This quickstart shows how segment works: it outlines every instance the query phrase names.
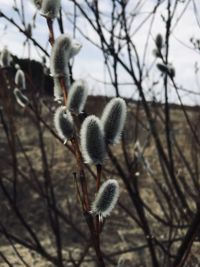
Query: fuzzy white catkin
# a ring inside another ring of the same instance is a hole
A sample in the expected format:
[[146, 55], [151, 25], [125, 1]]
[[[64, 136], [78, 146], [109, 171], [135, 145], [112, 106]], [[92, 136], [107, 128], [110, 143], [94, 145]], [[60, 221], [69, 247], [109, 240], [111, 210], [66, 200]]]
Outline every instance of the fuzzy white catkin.
[[26, 29], [26, 31], [28, 36], [31, 37], [32, 35], [32, 26], [29, 22]]
[[122, 130], [123, 130], [126, 118], [127, 110], [125, 101], [121, 98], [118, 97], [113, 99], [108, 103], [104, 109], [101, 119], [103, 125], [106, 143], [109, 144], [113, 144], [118, 142], [120, 138]]
[[28, 105], [29, 101], [29, 99], [17, 88], [15, 88], [13, 93], [14, 93], [17, 103], [22, 107], [24, 107]]
[[62, 89], [60, 84], [59, 77], [60, 77], [64, 78], [66, 85], [68, 89], [70, 84], [69, 69], [68, 64], [71, 57], [75, 56], [80, 50], [81, 48], [81, 44], [76, 41], [66, 34], [62, 34], [61, 36], [57, 38], [51, 52], [50, 65], [51, 74], [54, 78], [54, 92], [55, 100], [59, 100], [62, 96]]
[[61, 5], [61, 0], [42, 0], [41, 11], [41, 15], [45, 17], [50, 19], [54, 19], [58, 16]]
[[15, 75], [15, 84], [16, 84], [18, 88], [22, 90], [22, 89], [26, 89], [26, 83], [25, 76], [24, 72], [20, 69], [18, 69]]
[[34, 5], [38, 8], [36, 9], [41, 9], [42, 4], [42, 0], [33, 0]]
[[83, 110], [87, 99], [88, 93], [87, 85], [86, 85], [85, 81], [81, 80], [77, 80], [77, 81], [73, 83], [69, 91], [67, 102], [67, 108], [72, 112], [76, 114], [80, 114]]
[[2, 67], [9, 67], [12, 61], [12, 57], [10, 53], [7, 48], [8, 47], [4, 47], [1, 53], [0, 58], [0, 63]]
[[163, 39], [161, 34], [159, 34], [161, 33], [157, 34], [155, 41], [156, 45], [159, 50], [161, 50], [163, 46]]
[[85, 162], [90, 164], [101, 165], [102, 165], [103, 162], [106, 156], [106, 150], [104, 137], [103, 130], [101, 122], [96, 116], [92, 115], [86, 118], [83, 123], [81, 127], [80, 135], [81, 151]]
[[105, 217], [109, 216], [111, 212], [114, 208], [116, 204], [119, 197], [119, 186], [118, 182], [114, 179], [110, 179], [108, 180], [102, 184], [100, 188], [92, 205], [92, 210], [91, 210], [94, 214], [104, 218]]
[[57, 38], [53, 47], [51, 53], [50, 63], [51, 75], [55, 77], [60, 77], [69, 76], [69, 72], [68, 65], [70, 58], [74, 56], [79, 52], [81, 48], [81, 44], [74, 40], [68, 35], [66, 34], [62, 34]]
[[170, 63], [166, 65], [166, 64], [161, 63], [157, 63], [156, 65], [159, 70], [163, 73], [169, 74], [168, 75], [172, 78], [174, 78], [175, 74], [175, 70], [174, 67]]
[[74, 134], [74, 126], [73, 119], [70, 112], [67, 110], [65, 106], [60, 106], [62, 107], [58, 107], [55, 113], [54, 118], [54, 125], [60, 138], [64, 141], [64, 143], [68, 140], [72, 138]]
[[15, 66], [14, 66], [16, 70], [20, 69], [20, 68], [19, 64], [15, 64]]

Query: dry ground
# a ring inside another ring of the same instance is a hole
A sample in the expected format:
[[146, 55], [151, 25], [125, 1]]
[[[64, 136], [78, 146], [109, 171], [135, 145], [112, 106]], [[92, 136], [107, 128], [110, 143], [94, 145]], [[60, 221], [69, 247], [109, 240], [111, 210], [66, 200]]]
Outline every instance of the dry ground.
[[[54, 185], [57, 202], [57, 206], [72, 220], [77, 228], [87, 236], [88, 234], [75, 191], [73, 174], [76, 170], [76, 165], [71, 153], [45, 129], [44, 137], [52, 179]], [[23, 215], [37, 234], [44, 245], [51, 254], [55, 254], [55, 241], [50, 226], [45, 202], [32, 186], [33, 181], [30, 169], [21, 149], [17, 144], [17, 157], [19, 168], [17, 190], [17, 204]], [[145, 241], [140, 229], [136, 225], [130, 217], [118, 206], [106, 222], [102, 236], [102, 243], [103, 251], [108, 255], [116, 252], [120, 250], [128, 250], [133, 247], [143, 245]], [[38, 135], [30, 116], [27, 111], [16, 107], [14, 116], [15, 132], [22, 142], [24, 149], [32, 164], [38, 179], [42, 184], [43, 178], [42, 163]], [[53, 266], [33, 252], [14, 243], [15, 247], [11, 247], [6, 237], [0, 236], [0, 250], [15, 267], [24, 266], [24, 263], [17, 257], [17, 250], [22, 257], [30, 266], [43, 267]], [[66, 266], [74, 266], [67, 261], [71, 252], [74, 258], [79, 258], [86, 245], [80, 235], [68, 225], [61, 221], [62, 236], [64, 256], [66, 260]], [[27, 239], [28, 237], [24, 229], [9, 206], [1, 190], [0, 193], [1, 222], [7, 227], [8, 231]], [[185, 121], [179, 109], [172, 110], [172, 117], [174, 128], [178, 137], [178, 142], [184, 149], [188, 157], [191, 157], [191, 145]], [[12, 162], [8, 146], [2, 125], [0, 125], [0, 156], [1, 176], [8, 179], [7, 186], [11, 190], [9, 179], [13, 178], [12, 167]], [[154, 195], [154, 190], [152, 180], [147, 174], [144, 168], [141, 167], [140, 180], [141, 191], [144, 201], [152, 207], [156, 213], [162, 214]], [[116, 255], [115, 260], [125, 260], [125, 267], [134, 266], [132, 267], [147, 266], [145, 262], [149, 256], [147, 250], [140, 250], [136, 253], [128, 252], [122, 255]], [[145, 151], [145, 157], [148, 161], [156, 177], [160, 175], [158, 160], [153, 140], [150, 138], [147, 148]], [[134, 149], [134, 137], [132, 130], [134, 127], [134, 120], [130, 112], [126, 128], [129, 148], [132, 153]], [[130, 207], [130, 202], [125, 189], [120, 180], [121, 188], [121, 195], [120, 199], [126, 207]], [[94, 266], [93, 260], [94, 254], [92, 248], [89, 254], [86, 258], [86, 263], [80, 266], [86, 266], [90, 267]], [[90, 198], [94, 199], [94, 182], [92, 178], [88, 176], [90, 187]], [[121, 162], [123, 157], [120, 145], [117, 145], [114, 150], [115, 154], [120, 158]], [[146, 135], [145, 131], [141, 128], [139, 137], [142, 144], [145, 141]], [[52, 116], [46, 108], [44, 111], [47, 120], [51, 125], [52, 121]], [[92, 101], [88, 106], [88, 110], [96, 108], [97, 102]], [[181, 162], [176, 162], [176, 169], [183, 171]], [[197, 115], [196, 111], [190, 111], [190, 116], [196, 119]], [[8, 267], [0, 257], [0, 267]], [[105, 167], [113, 171], [108, 160]], [[160, 125], [161, 136], [164, 135], [164, 127]], [[194, 246], [194, 254], [197, 254], [198, 244]], [[160, 236], [164, 235], [162, 229], [158, 229]], [[141, 120], [145, 121], [143, 113], [141, 110]], [[102, 109], [102, 104], [98, 102], [98, 106]], [[143, 257], [145, 263], [140, 263]], [[29, 178], [23, 177], [23, 174]]]

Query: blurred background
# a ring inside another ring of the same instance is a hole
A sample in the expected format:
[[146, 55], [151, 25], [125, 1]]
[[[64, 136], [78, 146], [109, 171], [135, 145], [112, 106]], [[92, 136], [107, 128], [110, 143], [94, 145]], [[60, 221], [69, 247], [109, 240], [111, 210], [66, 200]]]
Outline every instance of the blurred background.
[[[193, 267], [200, 266], [199, 250], [200, 246], [200, 151], [200, 115], [199, 111], [200, 97], [199, 68], [200, 42], [200, 1], [194, 0], [62, 0], [57, 18], [52, 21], [42, 16], [36, 5], [42, 1], [18, 0], [0, 0], [0, 7], [0, 208], [1, 212], [0, 225], [0, 266], [53, 267], [79, 266], [156, 267]], [[98, 167], [84, 163], [79, 153], [81, 125], [88, 115], [94, 114], [101, 119], [104, 109], [113, 97], [123, 97], [127, 106], [127, 116], [125, 126], [119, 143], [107, 146], [107, 156], [102, 168], [101, 183], [109, 178], [117, 180], [120, 186], [120, 197], [117, 205], [109, 217], [104, 220], [99, 234], [95, 222], [96, 218], [81, 206], [85, 194], [81, 192], [83, 179], [87, 185], [90, 208], [96, 194], [96, 181], [98, 177]], [[70, 140], [64, 144], [55, 127], [54, 119], [56, 108], [66, 104], [62, 97], [58, 102], [54, 98], [54, 81], [50, 71], [51, 45], [48, 38], [53, 31], [56, 40], [64, 32], [82, 44], [80, 52], [69, 61], [69, 85], [66, 89], [67, 95], [74, 81], [83, 79], [87, 82], [88, 96], [83, 112], [73, 115], [76, 127], [76, 140]]]

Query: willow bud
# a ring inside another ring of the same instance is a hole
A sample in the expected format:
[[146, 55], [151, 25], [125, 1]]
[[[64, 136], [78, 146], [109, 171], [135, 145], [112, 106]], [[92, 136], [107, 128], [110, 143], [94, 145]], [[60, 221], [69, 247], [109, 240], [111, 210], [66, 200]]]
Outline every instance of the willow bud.
[[74, 126], [73, 119], [70, 112], [67, 110], [65, 106], [60, 106], [62, 107], [58, 107], [55, 113], [54, 118], [54, 125], [60, 138], [63, 139], [64, 143], [68, 140], [72, 138], [74, 135]]
[[24, 72], [20, 69], [18, 69], [15, 76], [15, 83], [19, 89], [24, 90], [22, 89], [26, 89], [26, 82]]
[[155, 41], [156, 45], [156, 47], [159, 49], [157, 50], [161, 50], [163, 47], [163, 38], [161, 34], [157, 34]]
[[92, 205], [92, 210], [90, 211], [96, 215], [99, 215], [100, 219], [101, 219], [110, 215], [111, 212], [114, 208], [116, 204], [119, 197], [119, 186], [118, 182], [114, 179], [110, 179], [108, 180], [102, 184], [100, 188]]
[[9, 67], [12, 61], [12, 57], [10, 53], [7, 48], [8, 47], [4, 47], [4, 48], [1, 53], [0, 58], [0, 63], [2, 67]]
[[173, 66], [170, 64], [167, 65], [162, 63], [157, 63], [157, 68], [163, 73], [167, 74], [172, 78], [174, 78], [175, 74], [175, 70]]
[[29, 23], [28, 23], [26, 31], [28, 37], [31, 37], [32, 35], [32, 25]]
[[71, 57], [78, 53], [81, 48], [81, 44], [74, 40], [68, 35], [66, 34], [62, 34], [61, 36], [57, 38], [54, 45], [52, 49], [51, 55], [50, 62], [51, 75], [55, 77], [60, 77], [69, 76], [69, 73], [68, 64]]
[[50, 19], [54, 19], [58, 16], [61, 5], [61, 0], [42, 0], [41, 11], [41, 15], [45, 17]]
[[83, 110], [87, 99], [88, 94], [88, 90], [86, 84], [83, 80], [79, 80], [75, 82], [74, 82], [72, 86], [69, 91], [67, 102], [67, 106], [69, 110], [76, 114], [80, 114]]
[[33, 0], [33, 2], [37, 9], [40, 10], [42, 5], [42, 0]]
[[106, 155], [106, 150], [104, 138], [103, 130], [101, 122], [96, 116], [92, 115], [86, 118], [83, 123], [81, 128], [80, 135], [81, 149], [83, 157], [86, 163], [89, 163], [97, 165], [102, 165]]
[[28, 105], [29, 103], [29, 99], [17, 88], [14, 89], [14, 93], [17, 103], [22, 107], [24, 107]]
[[101, 120], [103, 125], [105, 135], [105, 139], [107, 144], [113, 144], [117, 142], [120, 138], [122, 130], [123, 130], [126, 118], [126, 116], [127, 110], [125, 101], [121, 98], [114, 98], [107, 104], [103, 112]]
[[160, 58], [162, 57], [161, 51], [156, 48], [155, 50], [154, 48], [152, 52], [155, 57]]

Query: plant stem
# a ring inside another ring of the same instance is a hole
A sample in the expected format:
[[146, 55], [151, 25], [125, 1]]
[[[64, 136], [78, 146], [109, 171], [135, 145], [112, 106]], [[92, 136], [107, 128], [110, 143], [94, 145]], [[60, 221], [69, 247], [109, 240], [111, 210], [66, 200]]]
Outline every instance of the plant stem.
[[53, 27], [53, 20], [48, 18], [47, 19], [47, 23], [49, 30], [49, 41], [51, 45], [52, 46], [53, 46], [55, 41]]
[[199, 208], [195, 216], [194, 217], [192, 222], [189, 228], [181, 245], [178, 250], [176, 257], [174, 261], [173, 267], [183, 267], [186, 262], [188, 254], [189, 254], [192, 245], [196, 234], [200, 226], [200, 210]]
[[63, 92], [64, 100], [64, 104], [66, 107], [67, 101], [67, 89], [64, 78], [62, 77], [59, 79], [61, 87]]

